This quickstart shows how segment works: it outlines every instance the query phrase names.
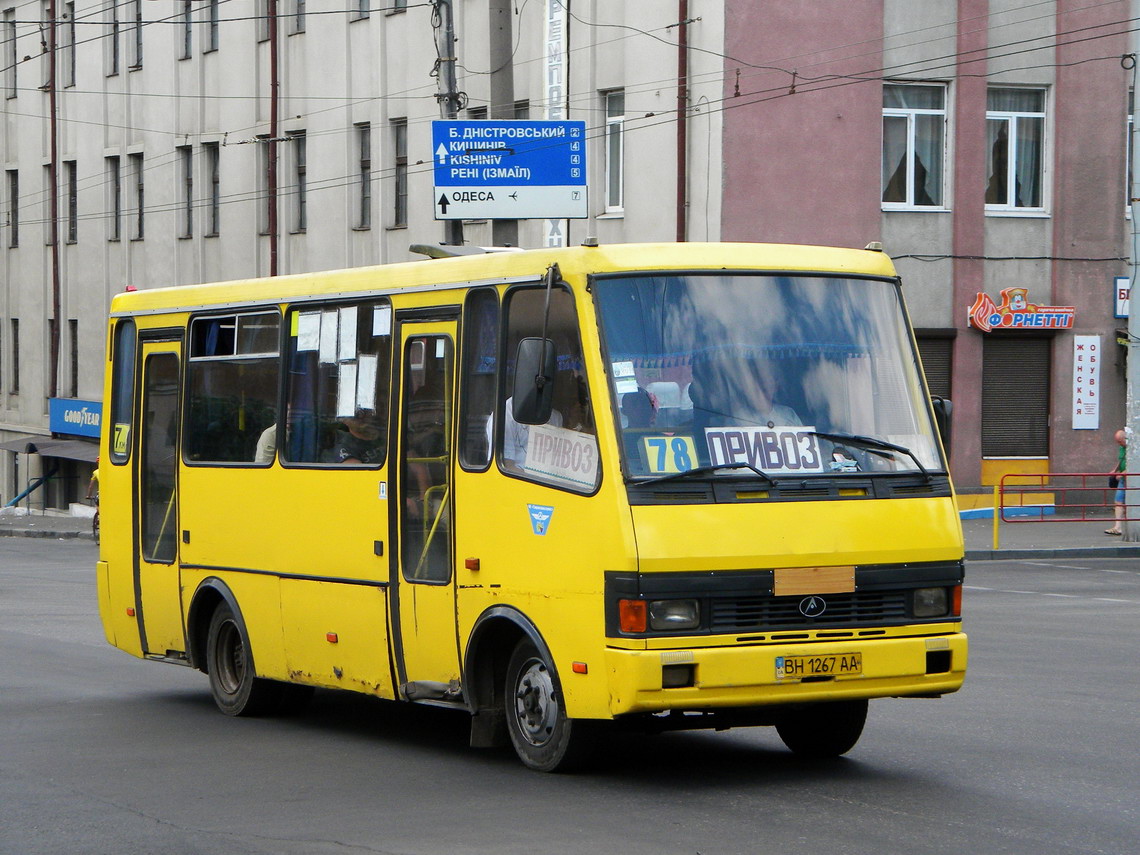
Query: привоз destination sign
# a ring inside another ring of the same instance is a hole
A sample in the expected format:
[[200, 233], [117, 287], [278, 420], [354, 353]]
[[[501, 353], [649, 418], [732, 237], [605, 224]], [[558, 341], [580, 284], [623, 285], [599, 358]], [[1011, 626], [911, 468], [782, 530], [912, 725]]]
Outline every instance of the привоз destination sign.
[[436, 219], [469, 219], [586, 218], [587, 210], [585, 123], [581, 121], [439, 121], [433, 121], [434, 201]]

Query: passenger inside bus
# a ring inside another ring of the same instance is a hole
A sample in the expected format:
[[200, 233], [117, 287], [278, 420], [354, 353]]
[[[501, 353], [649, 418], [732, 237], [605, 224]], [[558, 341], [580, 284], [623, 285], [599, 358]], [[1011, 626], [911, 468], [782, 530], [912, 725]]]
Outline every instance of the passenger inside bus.
[[332, 454], [334, 462], [345, 464], [371, 464], [379, 462], [384, 457], [379, 442], [382, 432], [368, 411], [357, 410], [355, 416], [342, 419], [343, 430], [337, 431]]

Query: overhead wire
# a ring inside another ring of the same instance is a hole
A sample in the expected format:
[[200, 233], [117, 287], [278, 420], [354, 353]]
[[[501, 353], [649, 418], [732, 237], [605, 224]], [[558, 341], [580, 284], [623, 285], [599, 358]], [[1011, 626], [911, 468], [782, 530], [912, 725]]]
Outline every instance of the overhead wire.
[[[1106, 33], [1096, 36], [1091, 36], [1086, 39], [1077, 39], [1070, 42], [1055, 41], [1065, 35], [1093, 30], [1136, 21], [1135, 17], [1120, 21], [1104, 23], [1087, 27], [1081, 27], [1071, 31], [1046, 34], [1028, 39], [1021, 39], [999, 47], [1023, 45], [1047, 39], [1054, 39], [1053, 44], [1045, 44], [997, 55], [990, 54], [991, 58], [1002, 58], [1045, 50], [1055, 50], [1060, 47], [1115, 35], [1121, 35], [1121, 32]], [[877, 69], [869, 69], [858, 74], [861, 76], [847, 75], [840, 76], [834, 75], [821, 75], [817, 77], [806, 76], [801, 79], [813, 82], [817, 80], [827, 82], [831, 85], [823, 85], [811, 86], [798, 90], [797, 94], [807, 94], [812, 92], [821, 91], [839, 86], [886, 79], [889, 77], [888, 71], [897, 73], [899, 66], [883, 66]], [[785, 86], [776, 86], [769, 89], [713, 100], [704, 95], [706, 101], [705, 108], [712, 112], [749, 106], [771, 100], [775, 97], [786, 97]], [[670, 122], [674, 120], [673, 115], [676, 110], [670, 110], [648, 115], [645, 119], [660, 119], [656, 122], [646, 121], [639, 121], [638, 116], [627, 117], [627, 121], [630, 125], [628, 132], [651, 127], [664, 121]], [[575, 15], [575, 20], [584, 25], [591, 26], [608, 26], [619, 27], [631, 30], [638, 34], [645, 35], [662, 40], [647, 31], [625, 25], [596, 24], [592, 22], [587, 22]], [[340, 187], [350, 183], [355, 183], [358, 179], [357, 175], [341, 177], [346, 180], [330, 179], [329, 187]], [[311, 136], [348, 133], [348, 128], [315, 131]], [[327, 112], [347, 109], [352, 106], [339, 103], [325, 110], [314, 111], [306, 116]], [[972, 51], [966, 51], [960, 54], [952, 54], [933, 58], [933, 61], [949, 60], [970, 55]], [[189, 135], [199, 140], [204, 136], [216, 137], [220, 133], [228, 134], [232, 131], [225, 132], [195, 132]], [[413, 168], [423, 165], [421, 161], [413, 166], [409, 165], [408, 170], [409, 174], [415, 174], [429, 170], [430, 166], [420, 169]], [[1036, 66], [1027, 66], [1024, 68], [1055, 67], [1077, 63], [1048, 63]], [[155, 163], [153, 168], [165, 168], [173, 162], [173, 153], [171, 153], [171, 159]], [[178, 132], [164, 130], [151, 132], [162, 134], [168, 134], [173, 137], [188, 136]], [[1089, 62], [1104, 59], [1116, 59], [1118, 55], [1085, 59], [1078, 62]], [[414, 118], [407, 118], [408, 123], [433, 120], [434, 117]], [[359, 99], [353, 103], [364, 103], [382, 99], [373, 97]], [[299, 100], [319, 100], [319, 96], [294, 96]], [[787, 70], [773, 66], [755, 67], [770, 70], [788, 71]], [[30, 202], [28, 206], [41, 202], [44, 194], [40, 193], [36, 202]], [[926, 67], [931, 60], [924, 60], [917, 63]], [[225, 20], [252, 20], [254, 16], [250, 18], [234, 18]], [[258, 96], [216, 96], [220, 97], [234, 97], [249, 98]], [[134, 0], [127, 0], [119, 5], [126, 6]], [[751, 99], [739, 103], [735, 98], [744, 98]], [[726, 54], [716, 54], [727, 59], [733, 59]], [[591, 129], [596, 134], [602, 128], [596, 127]], [[1095, 4], [1087, 8], [1094, 8], [1099, 5], [1111, 5], [1107, 4]], [[931, 28], [924, 28], [914, 32], [923, 32]], [[383, 178], [386, 170], [378, 170]], [[344, 10], [336, 10], [336, 14], [343, 14]], [[934, 71], [947, 66], [936, 66]], [[416, 4], [416, 6], [426, 6], [431, 4]], [[592, 98], [593, 93], [589, 93], [586, 97]], [[256, 128], [260, 125], [254, 125], [247, 128]], [[219, 0], [219, 2], [229, 2], [229, 0]], [[99, 181], [103, 181], [102, 176], [98, 176]], [[773, 97], [755, 97], [767, 95]], [[182, 18], [180, 12], [176, 17]], [[527, 5], [524, 0], [523, 9]], [[180, 19], [175, 23], [183, 23]], [[1135, 30], [1128, 30], [1124, 32], [1132, 32]], [[239, 196], [249, 194], [234, 194]], [[130, 127], [137, 130], [137, 126]], [[1044, 3], [1035, 5], [1047, 5]], [[910, 63], [906, 65], [912, 65], [916, 63]], [[653, 85], [644, 83], [641, 85]], [[1007, 71], [1012, 69], [1002, 69]], [[874, 77], [864, 75], [873, 75]], [[718, 104], [722, 106], [713, 106]]]

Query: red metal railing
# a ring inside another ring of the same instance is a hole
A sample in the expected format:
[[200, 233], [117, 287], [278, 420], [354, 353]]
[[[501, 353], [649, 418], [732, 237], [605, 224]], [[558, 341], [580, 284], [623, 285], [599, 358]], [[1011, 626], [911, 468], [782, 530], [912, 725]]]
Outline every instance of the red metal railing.
[[[1109, 485], [1110, 474], [1102, 473], [1057, 473], [1023, 474], [1011, 473], [1002, 477], [999, 486], [995, 488], [995, 519], [1000, 515], [1001, 521], [1014, 523], [1050, 521], [1057, 522], [1113, 521], [1115, 498], [1118, 489], [1126, 490], [1125, 505], [1127, 510], [1129, 494], [1140, 489], [1140, 473], [1126, 473], [1116, 476], [1124, 479], [1117, 488]], [[1140, 509], [1136, 515], [1125, 519], [1140, 519]]]

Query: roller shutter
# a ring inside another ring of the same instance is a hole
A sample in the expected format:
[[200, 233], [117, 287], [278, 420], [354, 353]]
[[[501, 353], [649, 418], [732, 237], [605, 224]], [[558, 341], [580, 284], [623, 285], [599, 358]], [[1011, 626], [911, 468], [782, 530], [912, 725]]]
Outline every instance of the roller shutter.
[[953, 350], [953, 339], [948, 337], [930, 338], [918, 337], [917, 343], [929, 392], [931, 396], [951, 397], [951, 362]]
[[1044, 457], [1049, 455], [1050, 371], [1052, 338], [987, 337], [983, 347], [981, 448], [983, 457], [1033, 456]]

